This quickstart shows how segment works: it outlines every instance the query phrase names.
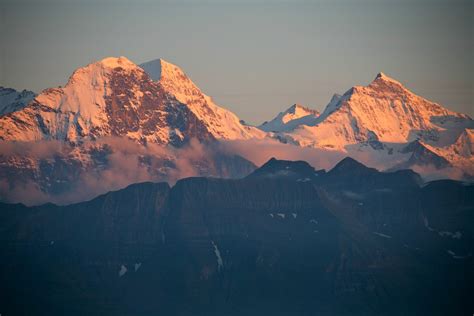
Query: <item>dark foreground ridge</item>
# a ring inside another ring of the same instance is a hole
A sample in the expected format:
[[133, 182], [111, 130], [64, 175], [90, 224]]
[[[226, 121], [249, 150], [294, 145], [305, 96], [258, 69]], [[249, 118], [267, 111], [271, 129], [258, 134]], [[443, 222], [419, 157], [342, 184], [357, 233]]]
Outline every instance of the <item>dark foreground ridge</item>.
[[474, 212], [474, 186], [454, 181], [436, 181], [422, 186], [418, 175], [410, 171], [383, 173], [346, 158], [329, 172], [317, 171], [305, 162], [271, 160], [246, 178], [237, 180], [202, 178], [183, 179], [172, 188], [163, 183], [142, 183], [100, 196], [90, 201], [66, 206], [45, 205], [28, 208], [20, 204], [0, 204], [0, 261], [1, 313], [5, 315], [401, 315], [455, 315], [470, 314], [474, 308], [469, 292], [473, 294]]

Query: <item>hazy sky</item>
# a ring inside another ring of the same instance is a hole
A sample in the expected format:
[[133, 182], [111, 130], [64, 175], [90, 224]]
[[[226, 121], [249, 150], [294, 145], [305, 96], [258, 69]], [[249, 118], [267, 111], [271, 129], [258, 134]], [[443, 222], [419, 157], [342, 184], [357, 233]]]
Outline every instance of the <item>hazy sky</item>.
[[134, 1], [61, 1], [0, 1], [0, 85], [21, 89], [31, 89], [37, 92], [45, 88], [64, 84], [74, 69], [107, 56], [126, 56], [137, 64], [160, 57], [180, 66], [203, 91], [250, 123], [259, 123], [272, 117], [295, 102], [322, 110], [334, 92], [342, 93], [354, 85], [367, 85], [380, 70], [399, 80], [414, 92], [452, 109], [474, 115], [474, 0], [450, 0], [296, 1]]

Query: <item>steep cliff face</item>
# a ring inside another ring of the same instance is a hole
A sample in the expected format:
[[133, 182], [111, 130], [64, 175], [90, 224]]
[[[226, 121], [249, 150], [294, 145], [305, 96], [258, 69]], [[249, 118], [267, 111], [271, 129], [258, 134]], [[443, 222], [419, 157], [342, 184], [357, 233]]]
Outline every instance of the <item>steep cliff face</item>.
[[[473, 285], [472, 262], [474, 230], [469, 226], [474, 210], [472, 186], [457, 182], [434, 182], [420, 188], [416, 174], [382, 173], [346, 158], [332, 170], [303, 182], [299, 177], [315, 171], [302, 162], [272, 160], [255, 175], [239, 180], [192, 178], [181, 180], [171, 189], [165, 184], [142, 183], [101, 196], [91, 201], [62, 207], [51, 205], [29, 208], [19, 205], [1, 204], [0, 251], [3, 259], [0, 264], [2, 292], [7, 293], [4, 309], [11, 314], [102, 314], [146, 315], [157, 312], [180, 315], [259, 315], [264, 314], [285, 315], [294, 314], [295, 309], [302, 312], [337, 315], [377, 315], [386, 311], [394, 315], [405, 313], [458, 314], [472, 310], [472, 303], [465, 295]], [[285, 176], [284, 170], [294, 171]]]

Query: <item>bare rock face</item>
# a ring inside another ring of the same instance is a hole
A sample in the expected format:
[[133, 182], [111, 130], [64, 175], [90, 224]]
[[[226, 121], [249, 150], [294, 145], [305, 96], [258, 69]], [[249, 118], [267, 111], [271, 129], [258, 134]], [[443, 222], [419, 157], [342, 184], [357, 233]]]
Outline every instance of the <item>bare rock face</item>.
[[141, 135], [140, 142], [153, 142], [178, 146], [188, 142], [191, 138], [195, 138], [205, 142], [214, 138], [207, 130], [201, 121], [183, 104], [178, 101], [161, 89], [161, 85], [155, 83], [150, 81], [146, 74], [142, 73], [142, 79], [145, 78], [140, 83], [139, 91], [145, 91], [142, 97], [138, 100], [137, 105], [133, 106], [133, 90], [130, 89], [135, 78], [123, 74], [119, 72], [113, 75], [110, 79], [110, 85], [114, 93], [106, 97], [105, 101], [107, 114], [113, 124], [110, 131], [112, 135], [133, 137], [133, 135]]

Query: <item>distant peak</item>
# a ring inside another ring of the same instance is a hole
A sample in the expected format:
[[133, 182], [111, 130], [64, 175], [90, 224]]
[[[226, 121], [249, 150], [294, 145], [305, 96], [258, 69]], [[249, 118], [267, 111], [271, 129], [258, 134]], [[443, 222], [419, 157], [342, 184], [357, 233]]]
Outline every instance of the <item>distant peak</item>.
[[271, 157], [267, 162], [263, 164], [260, 168], [273, 167], [275, 167], [279, 169], [289, 169], [295, 167], [300, 167], [309, 168], [310, 170], [314, 170], [314, 168], [310, 166], [310, 164], [305, 161], [299, 160], [288, 160], [278, 159], [274, 157]]
[[393, 78], [389, 76], [382, 72], [379, 72], [376, 76], [372, 83], [372, 84], [375, 83], [382, 81], [386, 83], [392, 83], [400, 85], [402, 85], [400, 82]]
[[295, 103], [286, 111], [283, 113], [299, 114], [299, 116], [305, 116], [303, 115], [313, 114], [318, 115], [319, 113], [318, 111], [302, 105], [298, 103]]
[[363, 167], [361, 166], [365, 167], [365, 165], [364, 165], [355, 159], [351, 157], [345, 157], [336, 165], [341, 166], [347, 166], [354, 167], [356, 166]]
[[305, 108], [300, 105], [296, 103], [295, 103], [286, 110], [286, 113], [295, 113], [298, 109], [302, 109]]
[[297, 108], [307, 108], [302, 105], [298, 103], [294, 103], [296, 104], [293, 104], [290, 108], [296, 109]]
[[136, 66], [134, 63], [127, 58], [123, 56], [119, 56], [121, 57], [107, 57], [98, 62], [100, 64], [108, 68], [135, 68]]
[[83, 67], [76, 69], [68, 81], [68, 85], [75, 82], [84, 80], [89, 81], [85, 78], [94, 77], [101, 73], [105, 70], [105, 72], [109, 72], [117, 68], [119, 68], [128, 71], [132, 71], [139, 68], [138, 66], [127, 58], [123, 56], [118, 57], [107, 57], [103, 59], [89, 64]]
[[342, 95], [336, 93], [334, 94], [333, 95], [329, 103], [331, 104], [334, 103], [334, 104], [338, 102], [341, 99]]
[[274, 157], [271, 157], [267, 162], [262, 165], [262, 166], [265, 165], [271, 164], [277, 162], [275, 161], [279, 161]]
[[287, 130], [294, 128], [302, 124], [308, 125], [312, 123], [320, 114], [317, 110], [309, 108], [297, 103], [295, 103], [286, 110], [280, 113], [273, 119], [271, 121], [267, 121], [258, 127], [267, 132], [275, 132]]
[[14, 90], [16, 89], [6, 87], [0, 86], [0, 91], [3, 93], [8, 93], [17, 92], [17, 90]]
[[377, 170], [368, 167], [356, 160], [350, 157], [345, 157], [345, 158], [340, 161], [340, 162], [336, 164], [336, 166], [331, 169], [330, 173], [350, 173], [357, 172], [357, 170], [369, 171], [375, 171]]
[[281, 160], [273, 157], [265, 163], [251, 174], [247, 177], [253, 178], [258, 177], [276, 177], [292, 179], [294, 180], [297, 179], [308, 181], [314, 178], [316, 172], [314, 168], [305, 161], [299, 161]]

